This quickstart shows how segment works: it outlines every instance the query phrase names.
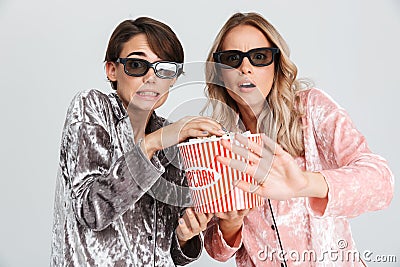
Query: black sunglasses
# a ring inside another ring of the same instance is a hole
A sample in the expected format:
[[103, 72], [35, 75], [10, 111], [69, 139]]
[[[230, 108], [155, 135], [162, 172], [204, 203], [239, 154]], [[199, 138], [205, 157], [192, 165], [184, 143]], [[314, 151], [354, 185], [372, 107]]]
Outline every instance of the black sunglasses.
[[116, 62], [124, 65], [124, 71], [127, 75], [137, 77], [144, 76], [152, 67], [157, 77], [164, 79], [171, 79], [176, 77], [182, 73], [183, 67], [183, 63], [179, 63], [166, 61], [160, 61], [152, 63], [148, 61], [143, 59], [133, 58], [118, 58]]
[[247, 57], [253, 66], [267, 66], [271, 64], [274, 60], [276, 54], [279, 53], [279, 48], [264, 47], [262, 48], [258, 48], [252, 49], [246, 52], [243, 52], [239, 50], [229, 50], [217, 52], [213, 53], [213, 57], [216, 63], [222, 63], [221, 68], [238, 68], [242, 63], [244, 57]]

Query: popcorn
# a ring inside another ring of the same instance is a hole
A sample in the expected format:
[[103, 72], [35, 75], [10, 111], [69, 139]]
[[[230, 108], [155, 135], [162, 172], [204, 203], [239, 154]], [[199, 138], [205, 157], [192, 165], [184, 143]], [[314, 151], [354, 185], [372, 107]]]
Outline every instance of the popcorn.
[[[198, 212], [208, 213], [223, 212], [235, 210], [247, 209], [262, 205], [264, 204], [264, 199], [255, 194], [245, 192], [238, 188], [234, 188], [233, 184], [233, 180], [241, 179], [250, 183], [256, 184], [255, 180], [248, 175], [241, 172], [225, 166], [216, 161], [216, 156], [219, 155], [230, 158], [244, 160], [238, 155], [231, 152], [223, 147], [221, 143], [221, 139], [233, 139], [233, 133], [228, 133], [220, 137], [213, 136], [204, 138], [198, 138], [190, 139], [188, 142], [177, 144], [184, 163], [186, 175], [190, 189], [195, 209]], [[253, 134], [247, 132], [243, 134], [251, 140], [261, 144], [261, 138], [260, 134]]]

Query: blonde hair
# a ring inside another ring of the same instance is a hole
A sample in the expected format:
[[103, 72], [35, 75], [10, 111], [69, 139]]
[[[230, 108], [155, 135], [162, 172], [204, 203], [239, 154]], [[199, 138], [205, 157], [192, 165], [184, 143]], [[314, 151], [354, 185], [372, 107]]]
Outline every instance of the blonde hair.
[[[296, 93], [300, 90], [310, 86], [312, 82], [305, 80], [296, 80], [297, 68], [293, 62], [289, 59], [290, 51], [285, 41], [275, 28], [264, 18], [260, 15], [256, 13], [236, 13], [230, 17], [219, 32], [207, 57], [207, 62], [215, 62], [213, 58], [213, 53], [221, 51], [225, 36], [233, 28], [240, 25], [247, 25], [254, 26], [262, 32], [273, 46], [279, 48], [280, 52], [275, 61], [274, 81], [270, 92], [266, 98], [266, 102], [265, 107], [259, 116], [257, 122], [258, 129], [273, 138], [288, 152], [293, 156], [299, 156], [304, 155], [303, 130], [301, 118], [303, 115], [303, 108]], [[223, 83], [219, 78], [217, 64], [206, 64], [206, 84], [205, 92], [208, 97], [208, 102], [203, 112], [209, 107], [212, 107], [212, 117], [221, 123], [227, 128], [231, 130], [236, 129], [237, 119], [239, 111], [238, 107], [235, 101], [228, 93]]]

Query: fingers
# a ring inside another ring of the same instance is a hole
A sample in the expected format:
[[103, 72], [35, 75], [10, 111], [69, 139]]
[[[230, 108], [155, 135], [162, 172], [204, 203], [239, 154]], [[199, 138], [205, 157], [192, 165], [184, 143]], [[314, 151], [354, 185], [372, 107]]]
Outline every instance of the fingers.
[[213, 216], [213, 214], [196, 213], [191, 208], [187, 208], [185, 212], [183, 217], [179, 219], [179, 224], [177, 228], [177, 234], [178, 238], [182, 241], [186, 241], [197, 235], [201, 232], [205, 230], [209, 221], [210, 221]]
[[[263, 134], [262, 137], [264, 141], [262, 142], [266, 143], [266, 149], [257, 143], [250, 140], [246, 137], [238, 134], [234, 137], [239, 143], [239, 145], [235, 144], [235, 142], [231, 142], [226, 140], [222, 140], [221, 143], [223, 147], [240, 156], [248, 160], [248, 162], [243, 160], [231, 159], [217, 157], [217, 160], [221, 163], [225, 165], [240, 171], [246, 173], [255, 178], [257, 182], [262, 183], [266, 179], [273, 164], [275, 155], [277, 155], [273, 153], [285, 153], [283, 149], [273, 141]], [[269, 151], [273, 147], [274, 152]]]
[[263, 142], [262, 146], [257, 143], [250, 140], [246, 137], [240, 134], [236, 134], [235, 136], [235, 140], [236, 140], [243, 145], [249, 149], [254, 153], [260, 157], [264, 157], [266, 155], [271, 154], [271, 152], [275, 155], [285, 153], [281, 146], [280, 146], [273, 140], [263, 133], [262, 132], [261, 137], [261, 138]]
[[259, 156], [255, 154], [251, 151], [245, 147], [241, 146], [238, 145], [233, 142], [231, 142], [227, 140], [221, 140], [221, 143], [223, 147], [238, 155], [239, 155], [244, 158], [247, 159], [252, 162], [257, 163], [259, 162], [260, 158]]
[[220, 136], [224, 134], [226, 132], [224, 132], [219, 124], [216, 127], [213, 123], [209, 123], [212, 121], [208, 121], [202, 122], [194, 121], [192, 126], [191, 124], [190, 127], [192, 127], [195, 129], [196, 129], [209, 132], [209, 134], [214, 135]]
[[259, 144], [253, 141], [249, 140], [250, 139], [246, 137], [241, 134], [235, 134], [235, 140], [236, 140], [241, 144], [254, 153], [259, 157], [261, 157], [263, 153], [263, 147]]
[[216, 121], [208, 117], [200, 116], [194, 116], [190, 117], [186, 117], [180, 120], [184, 121], [184, 124], [191, 123], [205, 123], [210, 125], [215, 128], [220, 129], [222, 129], [221, 125]]
[[206, 213], [208, 214], [197, 212], [195, 213], [198, 219], [199, 224], [202, 231], [206, 229], [205, 228], [213, 216], [213, 214], [211, 213]]
[[[257, 185], [249, 184], [250, 185], [248, 190], [245, 191], [253, 193], [252, 192], [257, 190], [259, 188], [254, 188], [260, 186], [265, 183], [269, 175], [270, 169], [271, 171], [272, 165], [270, 164], [262, 167], [261, 168], [259, 164], [257, 165], [250, 165], [240, 160], [232, 159], [224, 157], [218, 156], [217, 156], [216, 160], [222, 164], [231, 168], [238, 170], [251, 176], [257, 183]], [[263, 161], [263, 163], [268, 163], [265, 161]]]
[[195, 137], [205, 137], [209, 136], [209, 131], [199, 130], [194, 129], [190, 129], [187, 131], [188, 135], [188, 136]]
[[224, 134], [226, 132], [222, 130], [222, 126], [217, 122], [216, 121], [206, 117], [187, 117], [182, 120], [183, 125], [181, 129], [181, 131], [186, 131], [187, 135], [187, 136], [196, 137], [200, 137], [212, 135], [220, 136]]
[[189, 240], [193, 236], [191, 231], [187, 225], [186, 224], [185, 220], [182, 218], [179, 219], [179, 224], [176, 230], [176, 234], [179, 240], [184, 241], [185, 241]]
[[283, 151], [283, 149], [275, 142], [267, 136], [264, 133], [263, 135], [262, 133], [261, 138], [263, 142], [264, 147], [266, 148], [274, 154], [277, 155], [277, 153]]
[[222, 129], [221, 128], [221, 127], [220, 123], [219, 123], [213, 119], [208, 117], [200, 116], [196, 117], [193, 117], [193, 121], [196, 120], [194, 121], [200, 122], [204, 122], [208, 123], [212, 125], [216, 128]]
[[258, 194], [258, 195], [263, 196], [261, 193], [261, 187], [260, 185], [256, 185], [246, 182], [242, 180], [236, 180], [235, 185], [238, 188], [246, 192]]
[[186, 223], [190, 228], [192, 231], [193, 232], [199, 232], [200, 226], [200, 224], [195, 213], [194, 212], [191, 208], [187, 208], [184, 216], [182, 217], [185, 219]]

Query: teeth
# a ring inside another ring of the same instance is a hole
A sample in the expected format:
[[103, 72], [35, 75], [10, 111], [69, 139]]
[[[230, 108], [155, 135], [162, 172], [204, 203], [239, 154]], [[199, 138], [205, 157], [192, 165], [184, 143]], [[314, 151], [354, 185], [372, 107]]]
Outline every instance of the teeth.
[[249, 82], [245, 82], [247, 83], [243, 83], [239, 86], [242, 87], [254, 87], [254, 84]]
[[139, 95], [144, 96], [156, 96], [159, 94], [155, 92], [138, 92]]

